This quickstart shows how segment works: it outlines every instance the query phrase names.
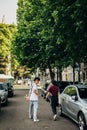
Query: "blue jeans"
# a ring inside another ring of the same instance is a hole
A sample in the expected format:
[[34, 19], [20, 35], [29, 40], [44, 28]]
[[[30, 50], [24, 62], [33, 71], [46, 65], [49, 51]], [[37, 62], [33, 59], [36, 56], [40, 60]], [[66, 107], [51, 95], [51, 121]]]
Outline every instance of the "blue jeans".
[[38, 101], [29, 101], [29, 118], [32, 118], [33, 116], [33, 120], [37, 120], [37, 113], [38, 105]]

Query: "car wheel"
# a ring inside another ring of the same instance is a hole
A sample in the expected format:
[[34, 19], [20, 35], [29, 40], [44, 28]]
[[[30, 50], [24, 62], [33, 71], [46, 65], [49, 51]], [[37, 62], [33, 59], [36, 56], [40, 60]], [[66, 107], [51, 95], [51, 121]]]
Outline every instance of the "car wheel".
[[8, 103], [8, 98], [6, 98], [6, 102], [4, 104], [6, 107]]
[[1, 96], [0, 98], [0, 111], [1, 109]]
[[1, 102], [0, 104], [0, 112], [1, 110]]
[[87, 128], [85, 118], [83, 114], [84, 113], [80, 113], [78, 117], [78, 120], [79, 130], [87, 130]]
[[62, 108], [61, 104], [59, 104], [58, 109], [58, 115], [62, 116]]

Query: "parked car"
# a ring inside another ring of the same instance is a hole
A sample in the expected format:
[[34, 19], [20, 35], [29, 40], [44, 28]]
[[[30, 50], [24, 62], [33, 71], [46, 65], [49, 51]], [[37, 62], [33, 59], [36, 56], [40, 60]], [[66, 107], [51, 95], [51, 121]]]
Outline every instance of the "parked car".
[[12, 83], [7, 83], [8, 95], [8, 97], [13, 97], [14, 95], [14, 89], [12, 85], [10, 84]]
[[79, 85], [70, 85], [66, 87], [60, 95], [59, 99], [60, 107], [60, 115], [62, 115], [62, 112], [64, 114], [73, 120], [77, 123], [78, 123], [79, 129], [80, 130], [87, 130], [87, 85], [81, 85], [77, 84]]
[[1, 95], [0, 97], [0, 111], [1, 109]]
[[7, 105], [8, 101], [8, 90], [6, 88], [6, 84], [5, 84], [2, 82], [0, 82], [0, 94], [1, 100], [1, 104]]

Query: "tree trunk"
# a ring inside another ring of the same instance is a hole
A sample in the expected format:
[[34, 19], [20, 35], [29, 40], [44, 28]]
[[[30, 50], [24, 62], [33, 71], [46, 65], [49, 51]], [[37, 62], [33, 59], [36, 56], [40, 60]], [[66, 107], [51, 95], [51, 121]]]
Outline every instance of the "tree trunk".
[[81, 81], [80, 76], [80, 63], [78, 63], [78, 83]]
[[73, 66], [73, 85], [75, 82], [75, 68]]
[[73, 84], [75, 84], [75, 69], [76, 65], [75, 67], [75, 61], [73, 59], [73, 66], [72, 64], [73, 70]]
[[59, 77], [58, 74], [58, 66], [57, 68], [57, 82]]
[[49, 64], [49, 69], [51, 81], [54, 80], [55, 76], [54, 72], [52, 70], [51, 66]]
[[59, 81], [62, 81], [62, 71], [63, 70], [59, 69]]

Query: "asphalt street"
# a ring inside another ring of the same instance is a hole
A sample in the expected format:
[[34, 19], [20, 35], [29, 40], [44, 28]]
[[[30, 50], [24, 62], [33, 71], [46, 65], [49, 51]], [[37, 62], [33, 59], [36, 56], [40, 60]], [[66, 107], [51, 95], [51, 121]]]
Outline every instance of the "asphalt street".
[[52, 114], [50, 106], [51, 105], [47, 102], [40, 96], [39, 101], [38, 118], [41, 120], [38, 122], [34, 123], [33, 120], [29, 119], [28, 116], [28, 110], [29, 102], [25, 100], [25, 96], [28, 92], [28, 89], [15, 89], [15, 96], [11, 98], [9, 98], [9, 101], [7, 106], [2, 106], [0, 114], [0, 130], [65, 130], [63, 129], [70, 130], [78, 130], [78, 128], [76, 124], [68, 118], [64, 116], [63, 117], [59, 117], [57, 121], [53, 121]]

